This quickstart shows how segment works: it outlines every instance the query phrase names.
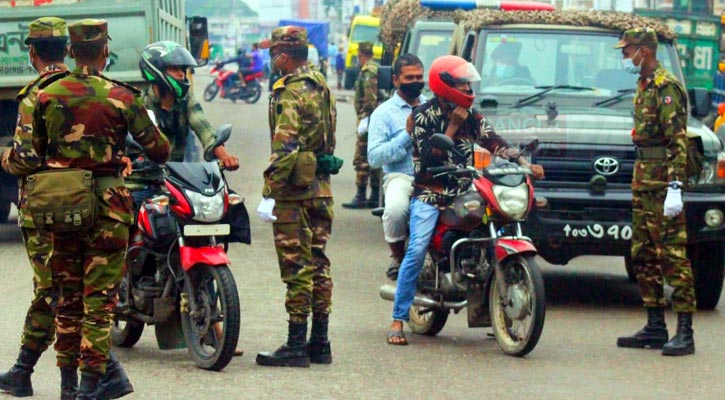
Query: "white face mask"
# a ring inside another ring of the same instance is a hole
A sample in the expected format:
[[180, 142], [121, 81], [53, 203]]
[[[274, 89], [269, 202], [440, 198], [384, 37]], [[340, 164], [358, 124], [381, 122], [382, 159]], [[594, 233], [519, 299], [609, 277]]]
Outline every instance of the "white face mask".
[[106, 57], [104, 69], [104, 71], [107, 71], [108, 69], [109, 64], [110, 66], [111, 61], [109, 57]]
[[28, 53], [28, 64], [33, 70], [37, 72], [37, 71], [32, 62], [32, 59], [30, 53]]
[[634, 57], [638, 54], [641, 49], [640, 47], [631, 58], [622, 59], [622, 63], [624, 70], [632, 74], [639, 74], [641, 71], [641, 65], [643, 61], [643, 60], [640, 61], [640, 65], [635, 65], [633, 61]]

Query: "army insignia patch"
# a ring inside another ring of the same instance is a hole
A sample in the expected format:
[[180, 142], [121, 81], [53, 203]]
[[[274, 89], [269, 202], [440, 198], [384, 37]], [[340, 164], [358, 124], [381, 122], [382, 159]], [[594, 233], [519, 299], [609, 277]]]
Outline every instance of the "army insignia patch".
[[276, 112], [277, 114], [281, 114], [283, 109], [281, 104], [277, 104], [276, 107]]
[[663, 100], [664, 102], [664, 104], [668, 105], [672, 103], [672, 98], [669, 96], [665, 96]]

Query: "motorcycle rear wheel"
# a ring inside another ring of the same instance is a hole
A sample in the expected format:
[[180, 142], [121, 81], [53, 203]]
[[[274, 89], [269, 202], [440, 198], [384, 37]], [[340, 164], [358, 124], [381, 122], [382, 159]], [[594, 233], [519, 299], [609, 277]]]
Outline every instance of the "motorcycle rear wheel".
[[508, 292], [504, 300], [499, 294], [497, 280], [494, 273], [489, 289], [489, 307], [493, 332], [500, 348], [508, 355], [521, 357], [529, 353], [536, 346], [543, 330], [545, 315], [545, 292], [543, 278], [533, 256], [522, 256], [508, 258], [501, 266], [503, 270], [508, 287]]
[[[193, 316], [188, 312], [182, 312], [181, 317], [182, 327], [189, 356], [199, 368], [220, 372], [231, 361], [238, 342], [240, 326], [240, 303], [236, 286], [232, 273], [227, 266], [198, 265], [190, 271], [191, 276], [192, 292], [198, 307], [197, 314]], [[217, 334], [216, 324], [220, 324], [221, 338]]]
[[212, 81], [205, 89], [203, 95], [204, 100], [208, 102], [212, 101], [216, 96], [220, 90], [218, 86], [213, 82]]
[[252, 81], [247, 89], [248, 90], [253, 90], [254, 94], [251, 96], [244, 99], [244, 101], [248, 104], [253, 104], [257, 102], [260, 98], [262, 93], [262, 88], [260, 84], [256, 81]]
[[[129, 319], [124, 321], [118, 319], [117, 315], [115, 314], [113, 324], [111, 327], [111, 334], [112, 344], [115, 346], [128, 348], [134, 346], [142, 336], [145, 325], [143, 322]], [[127, 273], [122, 279], [119, 285], [119, 297], [118, 304], [126, 304], [127, 293], [128, 275]]]

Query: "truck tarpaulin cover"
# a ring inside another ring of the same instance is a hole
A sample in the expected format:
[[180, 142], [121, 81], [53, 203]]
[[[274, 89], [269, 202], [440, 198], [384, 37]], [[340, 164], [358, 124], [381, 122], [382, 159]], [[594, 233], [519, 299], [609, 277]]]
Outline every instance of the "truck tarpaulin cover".
[[308, 42], [317, 48], [318, 51], [321, 58], [328, 58], [327, 40], [328, 36], [329, 24], [328, 22], [294, 19], [284, 19], [280, 21], [278, 26], [284, 26], [291, 25], [304, 27], [307, 31], [308, 37]]

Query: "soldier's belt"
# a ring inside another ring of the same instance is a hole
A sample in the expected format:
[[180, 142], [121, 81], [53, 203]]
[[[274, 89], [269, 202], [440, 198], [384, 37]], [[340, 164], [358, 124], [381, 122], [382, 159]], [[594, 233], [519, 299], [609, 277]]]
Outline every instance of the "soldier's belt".
[[648, 160], [660, 160], [666, 158], [666, 147], [662, 146], [653, 146], [651, 147], [636, 147], [635, 151], [637, 159]]

